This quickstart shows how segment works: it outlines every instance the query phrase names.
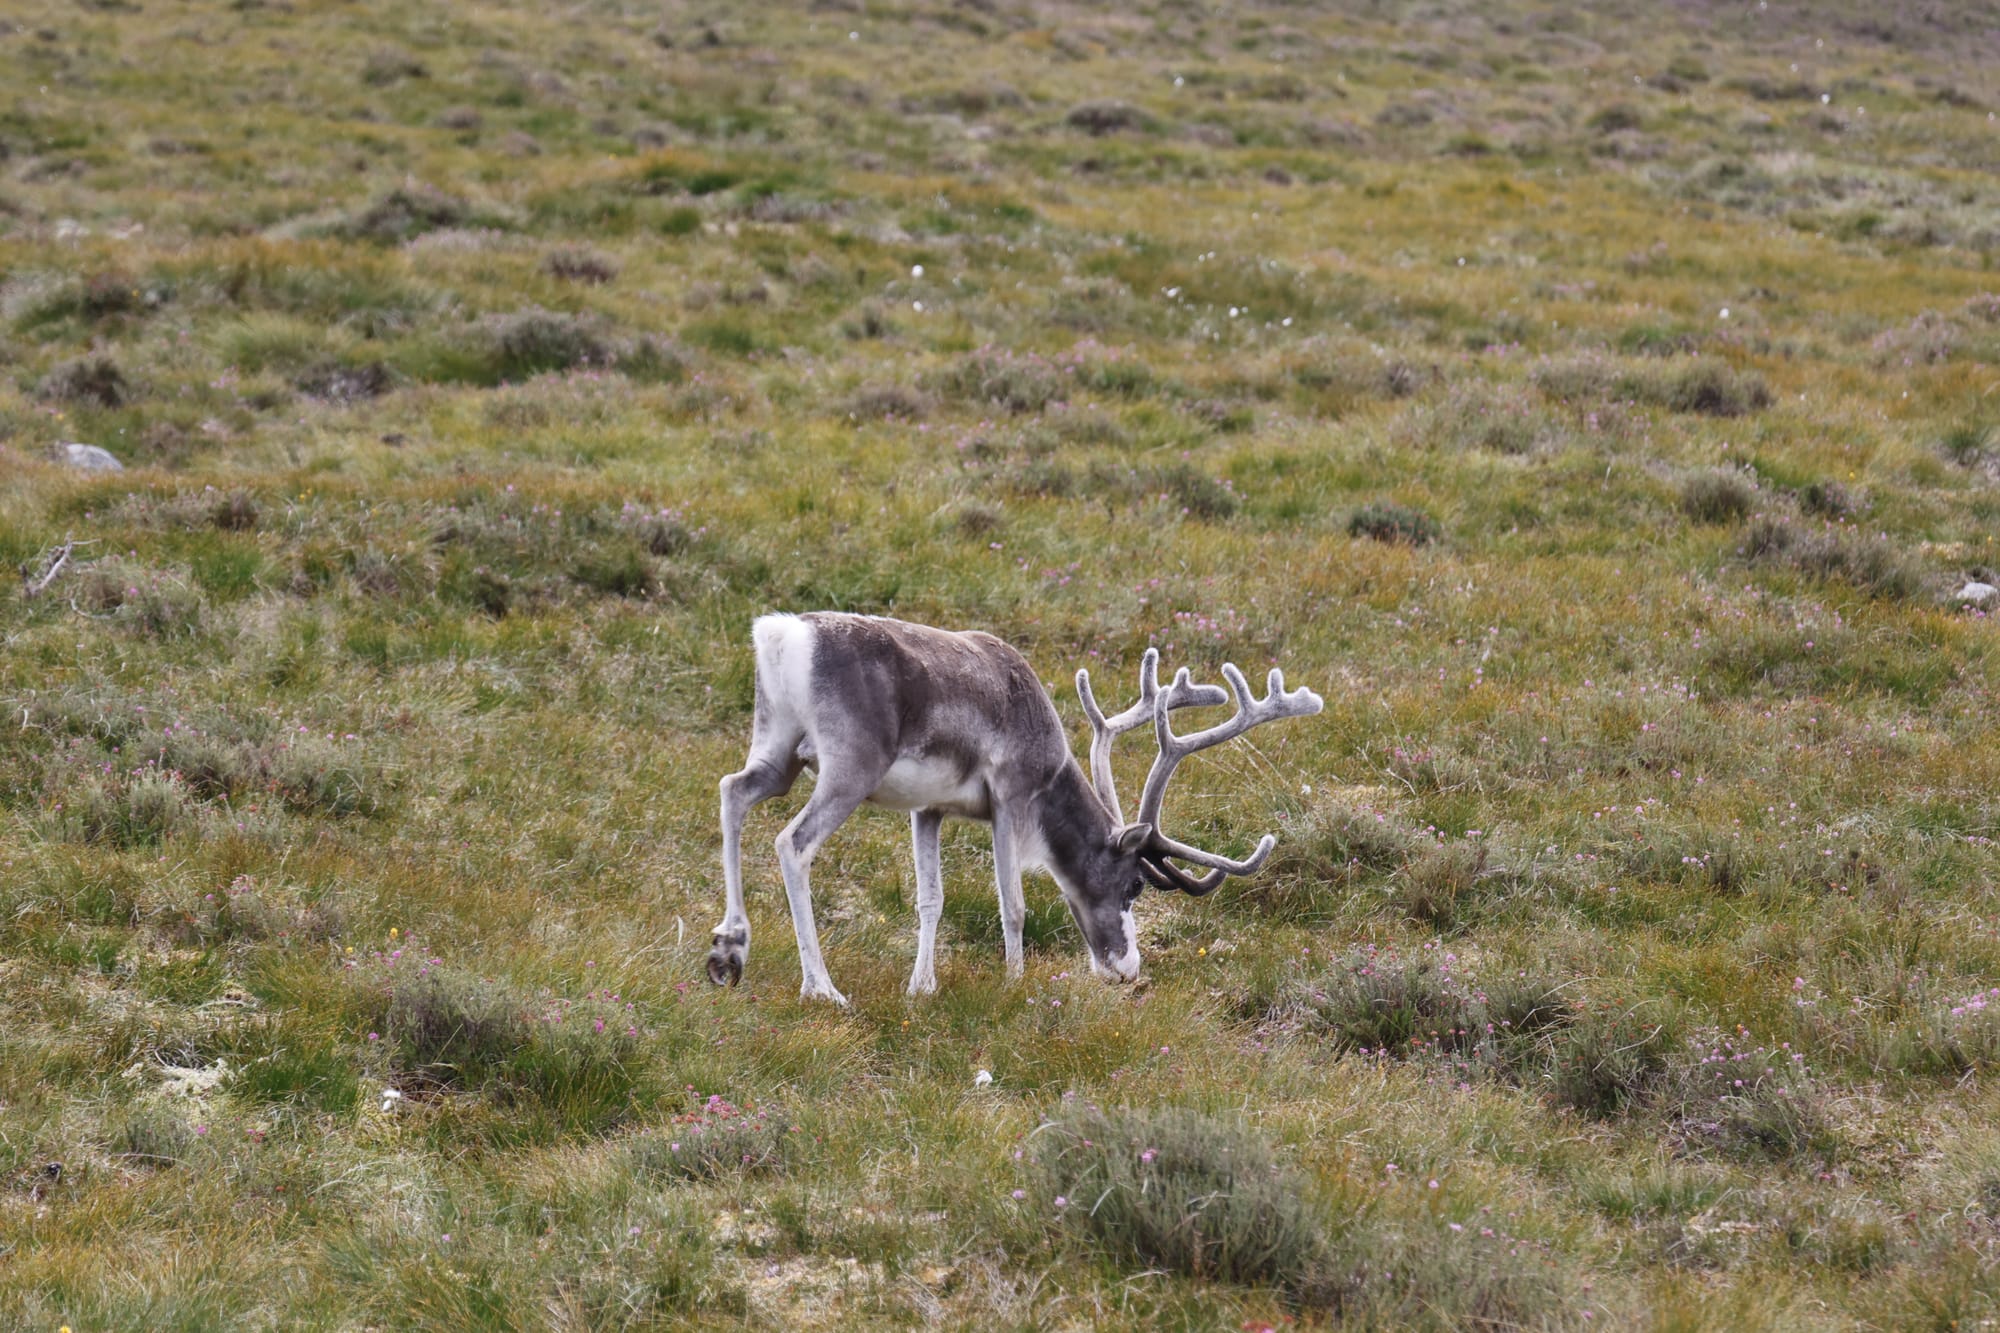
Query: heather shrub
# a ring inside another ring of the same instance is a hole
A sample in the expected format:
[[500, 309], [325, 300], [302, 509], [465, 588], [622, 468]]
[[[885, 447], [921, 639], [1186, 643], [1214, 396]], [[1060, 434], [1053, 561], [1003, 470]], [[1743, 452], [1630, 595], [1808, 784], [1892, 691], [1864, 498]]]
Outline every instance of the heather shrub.
[[351, 238], [389, 244], [399, 244], [423, 233], [464, 224], [471, 215], [471, 209], [463, 200], [423, 183], [411, 182], [388, 189], [345, 218], [335, 230]]
[[1762, 378], [1753, 373], [1736, 371], [1720, 362], [1697, 360], [1667, 374], [1662, 380], [1648, 386], [1649, 392], [1639, 396], [1658, 402], [1675, 411], [1722, 417], [1740, 416], [1769, 407], [1774, 399]]
[[1852, 516], [1860, 508], [1856, 498], [1840, 481], [1824, 479], [1810, 482], [1798, 491], [1798, 500], [1801, 508], [1808, 514], [1825, 519], [1839, 519]]
[[1320, 802], [1291, 822], [1269, 861], [1267, 873], [1275, 880], [1296, 876], [1321, 881], [1345, 882], [1367, 872], [1386, 872], [1405, 863], [1417, 841], [1402, 821], [1389, 819], [1386, 815], [1331, 802]]
[[600, 252], [582, 246], [566, 246], [553, 251], [543, 260], [543, 272], [556, 279], [592, 285], [598, 285], [610, 282], [617, 276], [619, 270], [615, 262]]
[[1308, 1289], [1319, 1277], [1325, 1244], [1304, 1177], [1280, 1163], [1267, 1141], [1239, 1122], [1171, 1105], [1136, 1108], [1067, 1108], [1033, 1135], [1032, 1195], [1038, 1206], [1054, 1209], [1060, 1225], [1126, 1261], [1155, 1266], [1203, 1280], [1273, 1284], [1296, 1291]]
[[1690, 476], [1682, 482], [1679, 501], [1682, 512], [1695, 522], [1713, 524], [1733, 522], [1747, 516], [1755, 505], [1756, 493], [1754, 485], [1733, 471], [1713, 470]]
[[994, 407], [1015, 414], [1037, 413], [1064, 395], [1065, 380], [1055, 364], [1040, 355], [1018, 353], [988, 346], [962, 356], [958, 361], [926, 377], [926, 386], [943, 395], [976, 406]]
[[893, 384], [868, 384], [858, 389], [846, 400], [846, 415], [857, 420], [886, 419], [914, 421], [927, 415], [930, 404], [924, 395], [905, 386]]
[[1747, 531], [1743, 552], [1753, 564], [1781, 564], [1813, 577], [1847, 582], [1866, 594], [1888, 600], [1908, 600], [1920, 594], [1924, 580], [1918, 569], [1888, 541], [1836, 528], [1817, 530], [1775, 516], [1759, 517]]
[[1429, 515], [1419, 510], [1389, 502], [1373, 502], [1357, 510], [1350, 518], [1347, 528], [1349, 537], [1363, 537], [1386, 543], [1403, 543], [1413, 546], [1424, 546], [1440, 540], [1443, 535], [1441, 525]]
[[1334, 971], [1302, 983], [1296, 1001], [1304, 1006], [1310, 1024], [1338, 1049], [1364, 1055], [1391, 1056], [1470, 1052], [1484, 1041], [1485, 1016], [1479, 995], [1455, 969], [1455, 961], [1448, 953], [1408, 963], [1393, 954], [1367, 948], [1348, 955]]
[[75, 595], [80, 608], [151, 638], [165, 639], [188, 637], [201, 631], [205, 601], [199, 587], [183, 572], [145, 568], [116, 557], [92, 561], [79, 572]]
[[1101, 136], [1128, 130], [1148, 130], [1154, 128], [1156, 122], [1149, 114], [1127, 102], [1108, 99], [1084, 102], [1073, 107], [1064, 115], [1065, 124], [1095, 136]]
[[122, 406], [130, 396], [130, 387], [122, 371], [111, 357], [99, 354], [80, 357], [59, 363], [41, 378], [36, 385], [36, 395], [48, 401], [111, 408]]

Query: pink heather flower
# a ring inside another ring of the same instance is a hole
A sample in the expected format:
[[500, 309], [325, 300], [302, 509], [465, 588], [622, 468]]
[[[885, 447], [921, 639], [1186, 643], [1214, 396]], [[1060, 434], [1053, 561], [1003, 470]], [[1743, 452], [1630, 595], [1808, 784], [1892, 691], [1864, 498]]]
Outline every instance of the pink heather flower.
[[1069, 1202], [1067, 1197], [1058, 1195], [1054, 1200], [1054, 1204], [1056, 1208], [1061, 1209], [1066, 1208]]
[[1026, 1191], [1023, 1189], [1015, 1189], [1012, 1193], [1012, 1198], [1018, 1201], [1026, 1198]]
[[1143, 1151], [1140, 1156], [1141, 1163], [1151, 1163], [1157, 1156], [1157, 1150], [1149, 1148]]

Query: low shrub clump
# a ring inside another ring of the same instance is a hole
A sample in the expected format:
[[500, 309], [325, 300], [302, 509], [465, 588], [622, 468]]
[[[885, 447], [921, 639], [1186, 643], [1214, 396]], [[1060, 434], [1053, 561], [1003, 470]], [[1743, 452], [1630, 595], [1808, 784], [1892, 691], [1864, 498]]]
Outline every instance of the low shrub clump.
[[79, 608], [152, 638], [167, 639], [192, 636], [201, 630], [205, 603], [201, 590], [190, 577], [181, 571], [146, 568], [115, 557], [92, 562], [80, 572], [76, 597]]
[[116, 362], [107, 355], [88, 355], [60, 363], [43, 376], [36, 386], [37, 395], [47, 401], [111, 408], [122, 406], [130, 397], [130, 386]]
[[1883, 538], [1872, 539], [1848, 530], [1830, 527], [1816, 531], [1778, 517], [1766, 516], [1752, 523], [1742, 551], [1753, 564], [1781, 564], [1813, 577], [1845, 581], [1870, 596], [1891, 600], [1908, 600], [1918, 595], [1923, 585], [1922, 575], [1910, 560]]
[[1513, 456], [1528, 454], [1557, 436], [1557, 428], [1546, 409], [1520, 387], [1467, 383], [1453, 385], [1439, 400], [1418, 406], [1405, 420], [1403, 431], [1417, 447], [1462, 451], [1477, 450]]
[[1275, 882], [1297, 877], [1319, 881], [1347, 882], [1367, 873], [1385, 873], [1405, 863], [1418, 843], [1417, 835], [1399, 820], [1391, 820], [1387, 815], [1331, 802], [1320, 802], [1292, 822], [1269, 863], [1267, 873]]
[[675, 1115], [666, 1127], [645, 1132], [627, 1140], [622, 1151], [627, 1167], [635, 1174], [650, 1180], [680, 1180], [703, 1181], [749, 1174], [774, 1174], [784, 1172], [795, 1130], [781, 1110], [768, 1107], [752, 1109], [737, 1106], [719, 1094], [712, 1094], [692, 1110]]
[[[1740, 372], [1720, 361], [1696, 358], [1665, 365], [1633, 365], [1594, 352], [1542, 361], [1530, 375], [1535, 386], [1551, 397], [1571, 403], [1615, 399], [1686, 413], [1722, 417], [1742, 416], [1769, 407], [1774, 400], [1766, 382], [1753, 372]], [[1645, 353], [1656, 350], [1641, 337], [1634, 349]]]
[[527, 1103], [566, 1124], [602, 1129], [631, 1111], [639, 1034], [633, 1005], [614, 993], [592, 991], [580, 1001], [527, 991], [503, 979], [481, 976], [405, 946], [344, 964], [361, 989], [358, 1004], [371, 1046], [379, 1043], [392, 1065], [394, 1079], [421, 1089], [488, 1092], [504, 1105]]
[[1101, 136], [1124, 131], [1152, 129], [1155, 122], [1149, 114], [1127, 102], [1107, 99], [1084, 102], [1073, 107], [1064, 115], [1066, 125], [1095, 136]]
[[397, 245], [430, 231], [462, 225], [472, 217], [472, 210], [465, 201], [427, 184], [412, 182], [391, 188], [342, 220], [335, 229], [340, 234], [353, 239]]
[[612, 281], [619, 274], [616, 263], [601, 253], [584, 247], [570, 246], [555, 250], [546, 257], [542, 266], [544, 272], [559, 280], [598, 285]]
[[1373, 502], [1356, 511], [1350, 518], [1347, 528], [1349, 537], [1363, 537], [1386, 543], [1402, 543], [1414, 546], [1424, 546], [1440, 540], [1444, 532], [1438, 521], [1423, 511], [1389, 502]]
[[869, 384], [857, 389], [848, 399], [845, 406], [846, 416], [856, 420], [884, 419], [912, 421], [922, 419], [929, 411], [930, 403], [924, 395], [905, 386], [893, 384]]
[[927, 377], [927, 386], [941, 394], [972, 405], [993, 407], [1015, 414], [1037, 413], [1064, 396], [1066, 381], [1055, 363], [1040, 355], [1016, 353], [991, 346], [979, 349]]
[[1729, 523], [1747, 516], [1755, 505], [1756, 493], [1754, 485], [1735, 472], [1716, 470], [1689, 476], [1681, 485], [1680, 504], [1683, 513], [1696, 522], [1711, 524]]
[[1303, 1175], [1280, 1164], [1269, 1143], [1240, 1124], [1184, 1108], [1068, 1108], [1033, 1134], [1033, 1192], [1038, 1204], [1055, 1210], [1060, 1225], [1094, 1241], [1121, 1258], [1206, 1280], [1271, 1284], [1302, 1293], [1321, 1280], [1326, 1244], [1310, 1202], [1311, 1191]]
[[1776, 1160], [1794, 1156], [1829, 1140], [1822, 1098], [1802, 1054], [1783, 1042], [1777, 1048], [1757, 1043], [1746, 1029], [1697, 1033], [1674, 1061], [1663, 1086], [1663, 1099], [1685, 1146], [1697, 1152], [1709, 1149]]

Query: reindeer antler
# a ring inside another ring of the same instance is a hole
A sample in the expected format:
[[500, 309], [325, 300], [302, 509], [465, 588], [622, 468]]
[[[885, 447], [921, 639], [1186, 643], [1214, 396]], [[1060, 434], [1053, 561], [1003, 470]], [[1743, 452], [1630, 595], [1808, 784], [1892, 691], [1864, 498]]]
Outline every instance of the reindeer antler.
[[1142, 659], [1140, 675], [1141, 691], [1139, 701], [1109, 719], [1103, 714], [1094, 696], [1087, 669], [1079, 669], [1076, 676], [1077, 689], [1084, 711], [1093, 729], [1090, 763], [1093, 784], [1101, 800], [1119, 824], [1124, 822], [1110, 759], [1114, 738], [1154, 720], [1156, 704], [1161, 706], [1161, 717], [1168, 710], [1190, 706], [1211, 706], [1228, 702], [1228, 695], [1219, 686], [1191, 684], [1184, 669], [1162, 699], [1157, 681], [1158, 651], [1149, 647]]
[[[1212, 692], [1214, 702], [1224, 702], [1217, 687], [1192, 685], [1187, 668], [1182, 668], [1165, 694], [1156, 694], [1153, 722], [1160, 749], [1143, 787], [1137, 821], [1154, 829], [1141, 859], [1142, 870], [1157, 887], [1176, 889], [1198, 896], [1211, 891], [1230, 875], [1248, 875], [1259, 868], [1276, 844], [1275, 835], [1266, 834], [1248, 859], [1234, 860], [1181, 843], [1165, 835], [1159, 824], [1166, 787], [1179, 763], [1190, 754], [1223, 743], [1263, 723], [1286, 717], [1315, 715], [1323, 709], [1322, 698], [1308, 688], [1286, 692], [1281, 670], [1271, 670], [1264, 699], [1254, 697], [1242, 672], [1232, 663], [1221, 668], [1237, 706], [1232, 718], [1186, 737], [1175, 736], [1169, 723], [1170, 700], [1203, 691]], [[1169, 857], [1211, 868], [1197, 879], [1169, 863]], [[1152, 672], [1154, 655], [1149, 653], [1146, 670]]]

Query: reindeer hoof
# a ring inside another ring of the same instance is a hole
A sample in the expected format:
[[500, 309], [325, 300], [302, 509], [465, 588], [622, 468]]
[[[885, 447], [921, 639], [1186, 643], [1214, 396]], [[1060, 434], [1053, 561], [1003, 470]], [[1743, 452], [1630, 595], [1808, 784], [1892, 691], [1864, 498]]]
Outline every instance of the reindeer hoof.
[[849, 1000], [829, 982], [819, 986], [809, 982], [801, 986], [801, 1001], [815, 999], [826, 1000], [839, 1007], [844, 1009], [849, 1007]]
[[733, 986], [740, 982], [744, 967], [748, 943], [739, 931], [727, 933], [719, 931], [715, 935], [715, 942], [706, 964], [707, 975], [712, 984], [719, 986]]

